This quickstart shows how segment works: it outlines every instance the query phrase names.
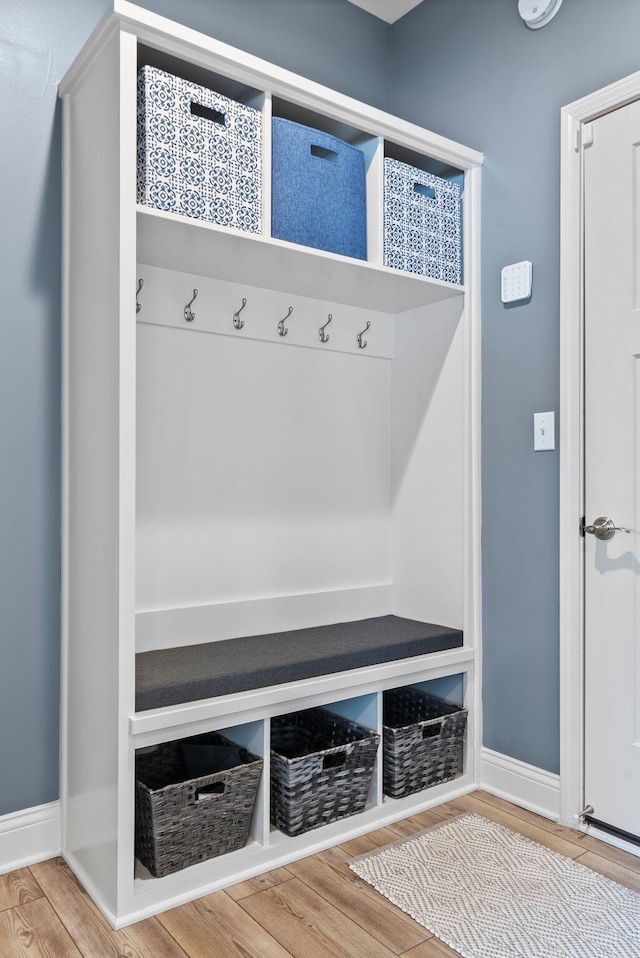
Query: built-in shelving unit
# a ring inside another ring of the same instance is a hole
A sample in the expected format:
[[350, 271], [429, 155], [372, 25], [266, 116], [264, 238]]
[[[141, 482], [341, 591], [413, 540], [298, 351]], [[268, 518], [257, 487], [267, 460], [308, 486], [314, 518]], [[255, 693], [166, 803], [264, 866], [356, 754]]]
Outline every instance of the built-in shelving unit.
[[[116, 928], [449, 799], [477, 783], [480, 726], [479, 531], [479, 154], [123, 1], [114, 0], [113, 13], [97, 28], [60, 86], [64, 102], [63, 597], [62, 767], [63, 854], [105, 915]], [[382, 691], [436, 681], [469, 709], [463, 777], [398, 801], [383, 796], [380, 751], [365, 812], [290, 839], [269, 825], [269, 721], [284, 712], [321, 705], [382, 733]], [[136, 75], [141, 64], [161, 66], [260, 108], [265, 130], [262, 235], [251, 234], [136, 205]], [[464, 633], [463, 646], [135, 712], [136, 654], [389, 615], [445, 624]], [[136, 749], [216, 729], [262, 758], [265, 765], [247, 847], [155, 880], [134, 857], [134, 766]], [[270, 127], [272, 115], [313, 123], [363, 149], [367, 172], [368, 260], [356, 260], [270, 237]], [[463, 178], [464, 285], [456, 286], [383, 266], [383, 156], [414, 159], [421, 168]], [[243, 325], [232, 323], [244, 300]]]

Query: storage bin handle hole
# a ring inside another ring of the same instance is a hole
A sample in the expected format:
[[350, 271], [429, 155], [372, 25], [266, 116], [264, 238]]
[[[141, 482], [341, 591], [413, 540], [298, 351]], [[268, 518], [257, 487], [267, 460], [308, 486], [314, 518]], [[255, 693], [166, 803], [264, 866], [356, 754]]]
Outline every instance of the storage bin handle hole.
[[202, 118], [223, 126], [226, 126], [226, 115], [222, 112], [209, 107], [207, 107], [193, 100], [190, 104], [190, 111], [192, 115]]
[[422, 739], [439, 737], [441, 733], [442, 729], [442, 721], [434, 725], [430, 725], [423, 727], [422, 734]]
[[210, 800], [224, 794], [227, 785], [223, 782], [218, 782], [202, 787], [197, 790], [197, 797], [199, 802]]
[[332, 162], [337, 162], [339, 158], [339, 154], [332, 150], [322, 147], [318, 145], [312, 144], [310, 148], [311, 155]]
[[345, 764], [347, 757], [345, 751], [340, 753], [325, 755], [323, 759], [323, 769], [337, 768]]
[[430, 186], [416, 182], [415, 181], [413, 186], [414, 192], [422, 196], [432, 199], [436, 199], [436, 192], [434, 188]]

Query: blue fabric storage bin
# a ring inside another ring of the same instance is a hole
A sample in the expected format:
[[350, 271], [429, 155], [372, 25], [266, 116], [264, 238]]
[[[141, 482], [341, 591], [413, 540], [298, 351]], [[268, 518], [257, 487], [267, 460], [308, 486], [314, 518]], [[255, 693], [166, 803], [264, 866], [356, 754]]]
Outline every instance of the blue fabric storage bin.
[[358, 149], [331, 135], [285, 119], [273, 118], [272, 171], [272, 235], [276, 238], [360, 259], [366, 259], [366, 199], [364, 154]]

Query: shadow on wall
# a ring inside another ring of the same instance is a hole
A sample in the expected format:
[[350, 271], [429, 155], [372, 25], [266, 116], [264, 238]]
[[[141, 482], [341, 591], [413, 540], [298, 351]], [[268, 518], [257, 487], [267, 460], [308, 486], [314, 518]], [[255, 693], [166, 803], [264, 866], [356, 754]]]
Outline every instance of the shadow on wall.
[[[397, 498], [407, 469], [425, 426], [429, 408], [443, 376], [456, 376], [451, 363], [455, 364], [452, 348], [461, 317], [463, 305], [462, 298], [455, 298], [435, 306], [415, 310], [396, 318], [395, 354], [400, 363], [394, 365], [394, 373], [398, 367], [401, 371], [394, 384], [393, 437], [391, 488], [393, 502]], [[462, 436], [461, 432], [451, 440], [459, 444]], [[447, 454], [445, 450], [438, 450], [438, 456]], [[463, 385], [460, 379], [459, 388]]]
[[[59, 397], [61, 389], [61, 289], [62, 250], [62, 214], [61, 191], [62, 169], [62, 102], [58, 99], [55, 103], [50, 141], [38, 220], [37, 236], [31, 269], [32, 288], [45, 305], [46, 320], [43, 326], [42, 354], [45, 358], [43, 397]], [[49, 523], [47, 538], [57, 547], [60, 535], [60, 465], [61, 423], [58, 403], [44, 401], [41, 418], [45, 424], [46, 457], [55, 471], [47, 493], [47, 516]], [[56, 598], [59, 594], [60, 578], [56, 573], [54, 586]]]
[[[39, 206], [33, 218], [36, 226], [31, 263], [25, 263], [26, 292], [14, 291], [12, 324], [21, 330], [11, 351], [17, 364], [6, 390], [24, 407], [20, 415], [14, 415], [13, 436], [2, 436], [18, 457], [8, 483], [6, 507], [14, 511], [8, 541], [13, 543], [15, 566], [22, 566], [16, 598], [27, 604], [19, 618], [15, 609], [5, 609], [4, 626], [14, 625], [12, 649], [5, 649], [13, 675], [14, 692], [8, 691], [19, 706], [27, 694], [32, 702], [22, 727], [28, 735], [37, 735], [37, 744], [30, 748], [29, 769], [18, 770], [9, 791], [16, 790], [16, 797], [10, 800], [10, 808], [20, 803], [18, 789], [27, 787], [33, 792], [32, 804], [53, 800], [57, 797], [60, 629], [60, 498], [61, 424], [60, 405], [61, 361], [61, 190], [61, 102], [56, 101]], [[24, 744], [13, 739], [9, 748], [20, 752]], [[20, 243], [19, 227], [13, 222], [9, 230], [18, 232], [16, 243]], [[38, 723], [43, 722], [47, 734], [38, 733]], [[21, 358], [26, 359], [26, 368], [20, 373]]]
[[[43, 378], [40, 391], [41, 407], [38, 414], [42, 427], [42, 454], [49, 471], [48, 481], [43, 486], [42, 529], [43, 547], [38, 556], [38, 577], [43, 586], [43, 619], [49, 634], [58, 637], [60, 633], [60, 596], [61, 582], [59, 561], [51, 562], [51, 555], [60, 555], [61, 524], [61, 251], [62, 102], [56, 99], [40, 207], [37, 217], [37, 235], [30, 272], [31, 285], [42, 306], [42, 321], [40, 330], [41, 372]], [[51, 715], [57, 715], [59, 710], [59, 641], [52, 641], [43, 648], [43, 673], [49, 678], [43, 690], [44, 706]], [[51, 734], [49, 768], [42, 775], [53, 780], [58, 773], [58, 730], [54, 724]]]

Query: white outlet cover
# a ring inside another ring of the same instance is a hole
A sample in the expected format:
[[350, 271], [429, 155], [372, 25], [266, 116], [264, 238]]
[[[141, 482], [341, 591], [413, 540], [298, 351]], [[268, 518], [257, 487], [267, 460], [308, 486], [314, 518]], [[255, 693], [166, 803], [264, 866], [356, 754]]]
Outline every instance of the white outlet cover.
[[550, 412], [534, 413], [534, 451], [555, 450], [555, 413], [551, 410]]

